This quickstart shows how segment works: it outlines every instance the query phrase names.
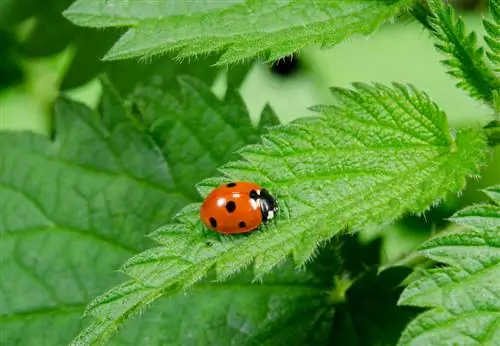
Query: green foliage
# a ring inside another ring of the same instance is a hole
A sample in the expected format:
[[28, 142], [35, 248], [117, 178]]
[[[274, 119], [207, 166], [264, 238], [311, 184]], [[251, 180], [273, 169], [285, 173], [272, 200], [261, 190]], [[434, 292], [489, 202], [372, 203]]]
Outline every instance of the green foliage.
[[498, 323], [500, 316], [500, 184], [483, 190], [496, 204], [481, 204], [468, 207], [455, 213], [451, 220], [466, 229], [438, 236], [424, 243], [420, 248], [421, 253], [432, 260], [446, 264], [447, 266], [424, 271], [418, 280], [411, 283], [405, 290], [400, 299], [400, 304], [430, 308], [410, 323], [399, 341], [398, 345], [433, 345], [439, 343], [463, 345], [495, 345], [500, 339], [500, 329]]
[[[186, 204], [200, 199], [188, 189], [186, 179], [192, 177], [179, 174], [179, 167], [171, 159], [174, 153], [162, 149], [128, 112], [107, 84], [100, 115], [91, 112], [87, 107], [66, 99], [59, 99], [56, 104], [55, 141], [30, 133], [0, 132], [0, 239], [0, 276], [5, 279], [0, 281], [0, 345], [67, 345], [82, 326], [81, 315], [90, 299], [120, 281], [120, 275], [112, 272], [130, 256], [147, 247], [149, 242], [144, 234], [168, 220]], [[192, 160], [192, 169], [197, 172], [196, 179], [202, 179], [213, 174], [213, 166], [198, 159], [210, 153], [210, 145], [182, 151], [186, 158]], [[185, 88], [184, 99], [194, 101], [208, 89], [190, 78], [184, 85], [198, 85], [196, 91]], [[206, 122], [214, 133], [227, 129], [230, 124], [215, 116]], [[233, 132], [234, 145], [231, 150], [256, 140], [258, 136], [238, 138], [239, 132]], [[175, 137], [179, 142], [188, 143], [196, 139], [196, 134], [176, 130]], [[143, 328], [140, 321], [131, 327], [126, 337], [130, 344]], [[160, 109], [155, 118], [160, 122], [167, 122], [178, 114]], [[198, 103], [199, 107], [187, 108], [185, 114], [190, 111], [196, 114], [206, 110], [207, 105]], [[176, 102], [178, 112], [187, 105]], [[178, 297], [179, 304], [186, 304], [186, 298]], [[215, 96], [210, 96], [210, 104], [216, 105]], [[161, 334], [156, 334], [157, 340], [161, 340]], [[230, 153], [218, 153], [223, 156]]]
[[36, 17], [36, 20], [34, 20], [27, 36], [22, 42], [23, 49], [23, 53], [30, 57], [49, 56], [60, 52], [73, 42], [74, 38], [79, 38], [89, 30], [78, 27], [74, 25], [63, 17], [61, 13], [64, 9], [72, 3], [72, 0], [48, 0], [42, 1], [22, 0], [21, 3], [24, 1], [30, 1], [30, 4], [20, 5], [19, 10], [27, 15]]
[[[296, 272], [289, 261], [259, 283], [252, 283], [251, 269], [244, 271], [225, 283], [212, 282], [213, 275], [192, 290], [187, 294], [178, 294], [168, 298], [158, 300], [149, 311], [138, 319], [129, 320], [120, 332], [111, 339], [109, 345], [123, 345], [132, 340], [134, 345], [184, 345], [188, 344], [211, 345], [228, 345], [235, 343], [242, 345], [281, 345], [287, 343], [291, 345], [311, 345], [328, 344], [333, 308], [327, 292], [332, 286], [334, 263], [326, 255], [321, 262], [317, 262], [300, 272]], [[141, 328], [140, 332], [133, 326], [136, 320], [141, 320]], [[325, 272], [317, 272], [319, 266], [324, 266]]]
[[[483, 129], [449, 129], [445, 113], [421, 91], [411, 85], [354, 84], [352, 89], [332, 88], [333, 104], [312, 107], [318, 114], [282, 126], [270, 106], [265, 107], [258, 124], [253, 123], [237, 90], [250, 66], [243, 64], [228, 72], [228, 89], [224, 99], [217, 99], [208, 88], [218, 71], [208, 65], [233, 63], [260, 56], [272, 61], [313, 44], [328, 48], [355, 34], [369, 35], [378, 27], [408, 10], [434, 34], [437, 48], [447, 56], [444, 62], [459, 87], [492, 106], [496, 117], [500, 106], [500, 0], [489, 1], [490, 19], [484, 21], [486, 47], [477, 48], [476, 34], [466, 32], [463, 21], [438, 0], [416, 3], [412, 0], [270, 1], [258, 0], [200, 1], [77, 0], [70, 6], [71, 0], [0, 0], [0, 28], [12, 33], [20, 22], [32, 16], [34, 26], [23, 42], [8, 42], [7, 64], [19, 50], [27, 56], [49, 56], [72, 45], [76, 52], [61, 83], [61, 89], [76, 87], [106, 71], [98, 112], [61, 96], [56, 102], [54, 139], [26, 132], [0, 132], [0, 345], [91, 345], [107, 343], [111, 345], [229, 345], [394, 345], [454, 343], [463, 345], [494, 344], [500, 339], [500, 280], [500, 185], [484, 190], [494, 203], [470, 206], [454, 214], [455, 230], [432, 238], [400, 262], [418, 266], [421, 260], [445, 263], [442, 267], [417, 271], [388, 264], [379, 272], [381, 239], [361, 246], [357, 231], [386, 226], [406, 214], [420, 215], [450, 196], [461, 193], [468, 177], [476, 178], [486, 162], [488, 147], [499, 144], [499, 119], [491, 120]], [[281, 209], [276, 219], [247, 235], [223, 236], [204, 228], [199, 218], [200, 199], [218, 184], [234, 179], [256, 181], [276, 194]], [[178, 58], [205, 56], [192, 63], [178, 63], [166, 56], [144, 64], [129, 60], [99, 61], [114, 41], [106, 60], [145, 57], [175, 51]], [[128, 318], [151, 307], [141, 318]], [[80, 319], [86, 305], [86, 319]]]
[[[495, 23], [484, 22], [489, 35], [486, 39], [491, 49], [488, 56], [495, 65], [495, 69], [491, 67], [485, 58], [484, 49], [477, 47], [477, 36], [475, 32], [467, 33], [463, 20], [456, 17], [455, 12], [451, 6], [439, 0], [428, 0], [429, 7], [427, 11], [427, 22], [423, 13], [426, 7], [418, 6], [418, 10], [414, 11], [418, 18], [430, 29], [436, 40], [435, 47], [447, 56], [443, 63], [448, 69], [448, 73], [459, 80], [457, 86], [467, 91], [472, 97], [492, 103], [494, 90], [500, 90], [500, 78], [498, 74], [498, 44], [500, 40], [497, 17], [495, 17]], [[494, 16], [498, 15], [499, 1], [492, 1], [490, 7]]]
[[[189, 64], [180, 64], [167, 57], [163, 57], [152, 62], [146, 63], [129, 60], [125, 61], [103, 62], [101, 58], [109, 48], [125, 31], [113, 28], [105, 30], [78, 27], [63, 17], [62, 11], [70, 5], [73, 0], [6, 0], [0, 2], [0, 28], [6, 28], [10, 30], [24, 20], [33, 17], [32, 25], [17, 43], [19, 56], [28, 59], [35, 57], [45, 57], [60, 53], [70, 46], [74, 50], [74, 54], [65, 70], [58, 86], [62, 91], [78, 87], [93, 80], [102, 72], [106, 73], [121, 94], [126, 95], [133, 89], [138, 82], [149, 84], [152, 79], [163, 79], [162, 86], [166, 89], [172, 89], [177, 75], [187, 73], [202, 79], [208, 83], [213, 81], [218, 71], [208, 67], [216, 61], [214, 56], [209, 56], [197, 59]], [[10, 69], [0, 75], [9, 77], [6, 72], [16, 73], [15, 78], [19, 75], [18, 71]], [[5, 51], [0, 57], [9, 58]], [[8, 47], [6, 42], [1, 48]]]
[[207, 83], [212, 83], [219, 70], [209, 67], [216, 60], [212, 56], [201, 58], [188, 64], [180, 64], [167, 57], [162, 57], [151, 62], [139, 62], [131, 60], [104, 62], [99, 60], [111, 43], [119, 37], [119, 31], [113, 30], [98, 31], [86, 29], [84, 34], [80, 35], [76, 40], [76, 53], [67, 70], [61, 84], [61, 89], [65, 90], [79, 86], [93, 79], [100, 73], [105, 73], [122, 96], [126, 96], [133, 91], [136, 85], [141, 84], [149, 85], [154, 83], [159, 88], [170, 93], [177, 92], [176, 78], [180, 75], [187, 74], [201, 79]]
[[151, 56], [176, 50], [179, 57], [195, 56], [216, 51], [225, 51], [217, 64], [227, 64], [258, 56], [264, 56], [268, 60], [272, 61], [297, 51], [312, 44], [324, 47], [330, 47], [354, 34], [369, 34], [387, 20], [391, 19], [403, 8], [411, 4], [414, 0], [365, 0], [313, 1], [305, 2], [301, 0], [277, 1], [260, 0], [252, 1], [235, 0], [229, 1], [205, 1], [187, 2], [180, 0], [164, 3], [152, 1], [132, 1], [110, 0], [103, 2], [91, 0], [78, 0], [65, 11], [65, 16], [77, 25], [92, 27], [130, 27], [126, 34], [122, 36], [104, 58], [109, 60]]
[[13, 38], [13, 35], [0, 29], [0, 91], [8, 86], [18, 84], [23, 80], [24, 76], [21, 67], [17, 58], [19, 54], [19, 48]]
[[[235, 90], [229, 89], [224, 100], [218, 100], [211, 92], [207, 86], [191, 77], [179, 78], [180, 93], [177, 97], [165, 95], [161, 87], [150, 85], [136, 88], [131, 98], [136, 105], [141, 115], [141, 122], [146, 126], [149, 133], [165, 156], [169, 158], [171, 174], [182, 182], [177, 186], [195, 199], [199, 199], [199, 194], [192, 184], [210, 176], [215, 175], [217, 167], [235, 157], [234, 152], [246, 144], [258, 142], [260, 130], [254, 126], [248, 116], [242, 99]], [[205, 167], [203, 171], [193, 169], [193, 163], [200, 166]], [[263, 120], [267, 121], [270, 116], [266, 110]], [[200, 122], [205, 126], [199, 126]]]
[[500, 0], [489, 0], [489, 8], [493, 21], [484, 20], [483, 24], [487, 34], [484, 38], [490, 50], [486, 52], [487, 57], [488, 57], [493, 65], [496, 72], [500, 73]]
[[347, 289], [345, 302], [336, 306], [332, 329], [333, 336], [331, 345], [395, 345], [406, 324], [414, 317], [419, 309], [407, 307], [399, 307], [395, 304], [402, 290], [401, 282], [411, 273], [411, 269], [402, 267], [393, 267], [383, 271], [377, 275], [377, 270], [373, 268], [367, 271]]
[[356, 84], [354, 90], [335, 88], [331, 90], [337, 101], [335, 105], [314, 107], [322, 116], [304, 119], [270, 130], [260, 145], [247, 146], [240, 150], [243, 160], [230, 162], [219, 168], [228, 178], [212, 178], [198, 185], [202, 195], [206, 195], [210, 189], [229, 178], [233, 179], [255, 181], [270, 189], [279, 199], [282, 210], [278, 219], [263, 230], [244, 237], [221, 237], [202, 228], [198, 215], [199, 203], [190, 204], [175, 217], [174, 222], [159, 228], [152, 236], [160, 245], [131, 258], [121, 269], [134, 279], [112, 289], [89, 305], [87, 312], [98, 319], [75, 340], [74, 345], [102, 342], [127, 318], [161, 296], [177, 294], [201, 279], [214, 267], [219, 282], [225, 280], [253, 262], [254, 278], [260, 279], [292, 254], [296, 266], [301, 266], [311, 259], [319, 244], [340, 233], [347, 226], [356, 231], [372, 224], [389, 222], [406, 212], [421, 212], [451, 192], [458, 192], [465, 186], [465, 176], [476, 173], [484, 158], [485, 142], [480, 132], [470, 129], [459, 130], [454, 138], [450, 134], [444, 113], [421, 92], [410, 86], [395, 84], [391, 86]]
[[[30, 0], [4, 0], [0, 2], [0, 28], [5, 29], [12, 29], [12, 27], [29, 18], [35, 15], [41, 11], [43, 7], [49, 8], [53, 6], [52, 4], [65, 0], [48, 0], [44, 1]], [[65, 6], [69, 5], [68, 1]]]
[[499, 144], [500, 144], [500, 121], [496, 120], [494, 120], [490, 122], [484, 127], [484, 131], [488, 138], [488, 142], [491, 146], [495, 146]]

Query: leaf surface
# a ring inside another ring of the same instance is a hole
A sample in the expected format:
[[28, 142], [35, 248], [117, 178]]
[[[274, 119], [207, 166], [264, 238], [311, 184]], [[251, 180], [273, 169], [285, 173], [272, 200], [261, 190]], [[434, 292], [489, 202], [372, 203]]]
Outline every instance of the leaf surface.
[[93, 27], [129, 27], [128, 31], [111, 49], [105, 57], [110, 60], [149, 56], [176, 50], [181, 57], [194, 56], [220, 50], [225, 51], [218, 63], [226, 64], [265, 54], [267, 60], [275, 60], [312, 44], [327, 47], [333, 46], [353, 34], [369, 34], [384, 22], [394, 16], [398, 11], [412, 3], [412, 0], [364, 0], [314, 1], [304, 2], [300, 0], [208, 1], [186, 2], [181, 0], [164, 2], [152, 1], [130, 1], [112, 0], [104, 2], [89, 0], [77, 0], [65, 12], [65, 16], [77, 25]]
[[398, 304], [430, 308], [415, 319], [409, 324], [400, 339], [398, 346], [443, 343], [465, 345], [496, 345], [500, 339], [500, 186], [493, 186], [484, 191], [494, 201], [495, 205], [485, 204], [468, 207], [455, 213], [452, 220], [468, 230], [439, 236], [423, 244], [420, 249], [421, 253], [432, 260], [447, 264], [442, 267], [424, 271], [419, 279], [407, 286]]
[[123, 321], [162, 295], [172, 295], [189, 287], [204, 277], [209, 270], [215, 269], [219, 281], [225, 280], [252, 263], [257, 281], [292, 254], [296, 266], [301, 266], [312, 258], [319, 244], [339, 234], [348, 226], [355, 231], [373, 224], [390, 222], [406, 212], [422, 212], [447, 195], [462, 190], [467, 175], [476, 174], [485, 157], [486, 143], [481, 131], [473, 129], [463, 129], [452, 135], [447, 125], [445, 115], [425, 94], [410, 86], [396, 84], [392, 86], [356, 84], [354, 90], [338, 88], [331, 90], [338, 101], [334, 105], [314, 107], [321, 115], [301, 119], [295, 122], [271, 129], [260, 144], [247, 146], [240, 150], [243, 159], [225, 164], [219, 169], [227, 176], [208, 179], [197, 186], [204, 196], [216, 185], [231, 180], [255, 181], [271, 191], [277, 196], [281, 209], [276, 221], [247, 236], [222, 237], [203, 228], [198, 216], [200, 204], [194, 203], [181, 210], [172, 223], [160, 227], [152, 236], [160, 245], [131, 258], [121, 269], [133, 279], [110, 290], [89, 305], [88, 312], [98, 320], [75, 339], [74, 345], [100, 342], [110, 336]]
[[[120, 275], [115, 270], [128, 258], [146, 247], [150, 242], [144, 235], [171, 218], [187, 203], [199, 200], [199, 196], [184, 188], [192, 176], [176, 175], [178, 167], [170, 163], [174, 148], [170, 151], [161, 149], [158, 144], [127, 111], [109, 84], [105, 82], [100, 114], [94, 113], [84, 105], [62, 98], [57, 101], [55, 112], [55, 137], [53, 141], [43, 136], [25, 132], [0, 132], [0, 253], [0, 345], [67, 345], [83, 325], [82, 315], [86, 304], [96, 295], [120, 282]], [[182, 151], [187, 159], [210, 154], [211, 146]], [[199, 180], [213, 174], [211, 166], [194, 163]], [[142, 328], [140, 323], [131, 326], [124, 342], [131, 344]], [[172, 132], [170, 140], [189, 142], [194, 134], [187, 132]], [[207, 120], [215, 133], [230, 126], [214, 118]], [[178, 115], [170, 112], [163, 112], [157, 116], [158, 120]], [[186, 107], [183, 113], [198, 112], [196, 108]], [[191, 80], [203, 90], [208, 90], [207, 86]], [[234, 143], [246, 144], [249, 136]], [[151, 336], [161, 341], [162, 333]], [[234, 116], [249, 117], [245, 112]], [[189, 301], [180, 299], [185, 305]], [[187, 316], [183, 321], [190, 323]]]
[[317, 260], [299, 272], [295, 271], [292, 262], [288, 261], [264, 278], [262, 282], [252, 283], [252, 268], [243, 271], [225, 283], [215, 282], [215, 276], [212, 271], [208, 277], [187, 294], [180, 294], [158, 300], [147, 313], [140, 318], [127, 321], [120, 332], [111, 339], [110, 345], [119, 345], [131, 334], [137, 333], [135, 329], [129, 328], [136, 320], [140, 320], [142, 327], [139, 335], [134, 339], [137, 345], [147, 343], [153, 335], [161, 335], [159, 343], [173, 345], [199, 344], [208, 345], [279, 345], [283, 344], [296, 345], [325, 345], [330, 336], [331, 320], [334, 308], [330, 299], [329, 292], [334, 286], [332, 279], [339, 266], [331, 247], [327, 246], [321, 249]]
[[483, 20], [484, 27], [487, 34], [484, 38], [490, 50], [485, 53], [493, 65], [496, 73], [500, 73], [500, 0], [489, 0], [489, 8], [492, 20]]
[[[173, 175], [183, 184], [180, 188], [190, 193], [194, 198], [199, 199], [199, 194], [193, 184], [209, 176], [217, 174], [217, 168], [235, 156], [234, 152], [246, 144], [257, 142], [264, 127], [259, 128], [253, 125], [248, 115], [244, 102], [234, 89], [229, 89], [224, 100], [218, 100], [208, 87], [194, 78], [185, 76], [177, 79], [180, 86], [180, 94], [175, 96], [165, 94], [161, 86], [151, 85], [137, 87], [131, 97], [132, 101], [136, 104], [141, 115], [141, 122], [146, 125], [151, 136], [171, 163]], [[262, 121], [267, 121], [269, 109], [263, 113]], [[192, 168], [197, 167], [205, 167], [202, 171]]]
[[[418, 14], [435, 38], [435, 48], [448, 57], [441, 62], [447, 67], [448, 73], [458, 80], [457, 86], [468, 92], [474, 98], [492, 103], [493, 99], [493, 92], [500, 89], [500, 76], [498, 72], [498, 65], [492, 68], [485, 56], [484, 48], [477, 46], [477, 36], [475, 32], [468, 33], [462, 18], [457, 16], [452, 6], [439, 0], [429, 0], [428, 23], [426, 23], [422, 13]], [[491, 36], [487, 36], [486, 40], [492, 49], [497, 49], [497, 43], [499, 39], [498, 23], [494, 24], [489, 22], [484, 24]], [[491, 5], [492, 11], [498, 10], [498, 1], [493, 1]], [[494, 52], [487, 52], [490, 59]], [[421, 12], [425, 7], [419, 6]]]

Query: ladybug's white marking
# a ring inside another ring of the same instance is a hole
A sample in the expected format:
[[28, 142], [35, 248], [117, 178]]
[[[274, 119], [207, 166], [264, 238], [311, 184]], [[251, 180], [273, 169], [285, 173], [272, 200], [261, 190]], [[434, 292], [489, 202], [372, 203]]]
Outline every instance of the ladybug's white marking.
[[274, 212], [273, 210], [269, 210], [268, 213], [268, 217], [267, 215], [268, 220], [273, 218], [274, 216]]
[[240, 198], [241, 197], [240, 193], [236, 193], [236, 192], [231, 195], [235, 198]]
[[226, 199], [224, 198], [221, 198], [217, 199], [217, 205], [218, 207], [222, 207], [226, 205]]
[[252, 207], [252, 209], [254, 209], [255, 210], [260, 208], [259, 203], [257, 200], [251, 199], [250, 198], [250, 203]]

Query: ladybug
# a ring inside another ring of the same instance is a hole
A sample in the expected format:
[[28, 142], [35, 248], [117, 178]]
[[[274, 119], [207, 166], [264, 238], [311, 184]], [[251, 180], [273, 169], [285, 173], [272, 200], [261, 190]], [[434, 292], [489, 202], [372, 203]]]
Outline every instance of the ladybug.
[[246, 233], [255, 230], [262, 224], [273, 218], [279, 209], [276, 200], [268, 191], [257, 184], [250, 182], [232, 182], [220, 186], [215, 189], [207, 196], [202, 205], [200, 211], [200, 217], [204, 224], [209, 228], [223, 234], [229, 234]]

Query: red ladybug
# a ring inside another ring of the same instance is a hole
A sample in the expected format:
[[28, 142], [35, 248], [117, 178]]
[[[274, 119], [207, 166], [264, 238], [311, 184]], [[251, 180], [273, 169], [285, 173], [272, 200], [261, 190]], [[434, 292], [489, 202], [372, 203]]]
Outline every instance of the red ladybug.
[[223, 234], [247, 233], [259, 227], [262, 223], [272, 219], [279, 209], [275, 198], [266, 190], [254, 183], [248, 182], [232, 182], [220, 186], [213, 190], [207, 197], [201, 206], [200, 217], [204, 224], [209, 228]]

